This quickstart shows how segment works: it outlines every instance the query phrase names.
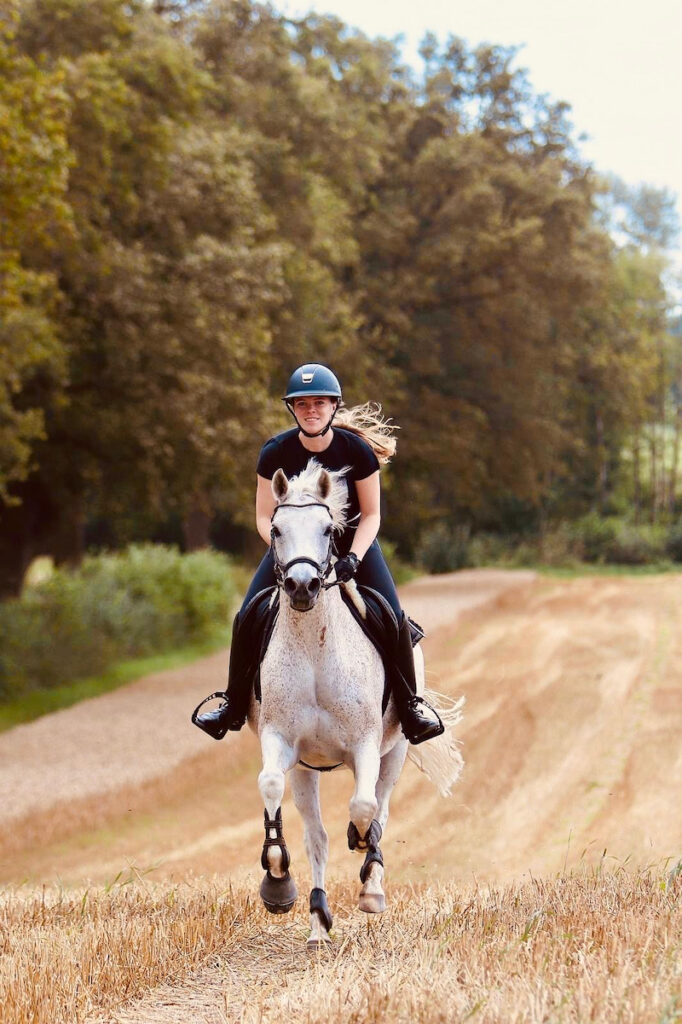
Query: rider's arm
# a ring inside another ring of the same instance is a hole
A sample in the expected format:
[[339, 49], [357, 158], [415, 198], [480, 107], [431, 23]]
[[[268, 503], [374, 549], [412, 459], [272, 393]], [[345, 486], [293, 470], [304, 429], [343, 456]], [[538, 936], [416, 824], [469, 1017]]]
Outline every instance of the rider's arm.
[[259, 534], [268, 546], [270, 545], [271, 519], [275, 506], [275, 500], [272, 492], [271, 481], [257, 474], [256, 515], [256, 521], [257, 529]]
[[380, 523], [380, 472], [376, 471], [365, 479], [356, 481], [356, 487], [360, 510], [360, 518], [350, 550], [361, 560], [379, 532]]

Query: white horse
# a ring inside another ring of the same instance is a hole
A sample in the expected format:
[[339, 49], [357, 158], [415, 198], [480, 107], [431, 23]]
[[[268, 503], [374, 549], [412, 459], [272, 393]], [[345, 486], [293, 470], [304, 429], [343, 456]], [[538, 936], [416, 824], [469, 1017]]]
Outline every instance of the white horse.
[[[265, 872], [260, 892], [268, 911], [285, 914], [292, 907], [298, 893], [289, 870], [289, 855], [282, 832], [281, 807], [288, 772], [294, 801], [303, 819], [305, 846], [312, 870], [310, 949], [329, 942], [332, 922], [324, 890], [329, 841], [322, 822], [319, 799], [320, 771], [346, 766], [354, 772], [355, 786], [350, 802], [349, 848], [366, 852], [358, 907], [368, 913], [381, 913], [386, 907], [383, 885], [383, 864], [379, 843], [388, 818], [390, 796], [402, 769], [408, 749], [392, 698], [382, 716], [384, 672], [381, 658], [345, 604], [336, 585], [325, 582], [331, 570], [333, 532], [343, 528], [347, 492], [340, 473], [328, 472], [311, 459], [305, 471], [290, 480], [279, 469], [271, 482], [276, 505], [272, 520], [272, 546], [280, 590], [280, 612], [261, 668], [261, 703], [252, 698], [248, 721], [261, 740], [263, 767], [257, 782], [265, 807], [265, 842], [261, 861]], [[430, 694], [447, 728], [444, 734], [408, 751], [411, 757], [445, 796], [460, 774], [463, 762], [450, 728], [460, 719], [460, 702]], [[423, 656], [416, 647], [415, 664], [420, 695], [424, 689]], [[354, 600], [362, 601], [353, 583]]]

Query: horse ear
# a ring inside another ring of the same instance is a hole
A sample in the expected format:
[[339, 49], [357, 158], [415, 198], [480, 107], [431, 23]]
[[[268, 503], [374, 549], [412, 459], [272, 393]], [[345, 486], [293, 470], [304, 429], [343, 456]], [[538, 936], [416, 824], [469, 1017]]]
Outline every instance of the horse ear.
[[324, 501], [329, 496], [332, 486], [332, 480], [330, 474], [324, 469], [322, 469], [319, 475], [317, 488], [320, 498]]
[[272, 492], [276, 501], [281, 501], [286, 497], [289, 488], [288, 479], [281, 468], [277, 470], [272, 479]]

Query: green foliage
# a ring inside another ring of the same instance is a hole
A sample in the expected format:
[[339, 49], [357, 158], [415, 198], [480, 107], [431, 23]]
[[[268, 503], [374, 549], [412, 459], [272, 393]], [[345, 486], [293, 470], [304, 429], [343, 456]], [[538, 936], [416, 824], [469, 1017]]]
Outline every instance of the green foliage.
[[427, 530], [423, 536], [418, 551], [418, 562], [428, 573], [445, 573], [464, 568], [471, 564], [469, 545], [470, 545], [470, 529], [464, 525], [453, 526], [444, 522], [438, 522]]
[[51, 232], [68, 222], [68, 211], [64, 201], [70, 156], [66, 136], [68, 105], [61, 75], [41, 68], [19, 52], [14, 39], [19, 6], [12, 2], [0, 19], [0, 262], [0, 501], [9, 499], [8, 485], [28, 475], [34, 443], [45, 435], [45, 418], [64, 382], [65, 356], [54, 323], [55, 302], [58, 294], [54, 275], [43, 268], [30, 268], [25, 252], [37, 244], [49, 244]]
[[209, 638], [198, 643], [192, 643], [160, 655], [145, 656], [117, 662], [97, 675], [45, 689], [32, 690], [7, 700], [0, 700], [0, 732], [5, 730], [110, 691], [147, 675], [168, 671], [193, 662], [229, 645], [230, 639], [230, 630], [227, 626], [224, 630], [217, 630]]
[[636, 566], [648, 565], [666, 559], [666, 535], [664, 529], [649, 525], [643, 525], [636, 527], [628, 523], [621, 523], [616, 533], [615, 539], [606, 552], [605, 561], [614, 564]]
[[[386, 498], [386, 531], [401, 551], [447, 569], [467, 562], [467, 539], [433, 522], [470, 522], [474, 531], [496, 529], [509, 502], [555, 520], [616, 509], [614, 495], [659, 519], [673, 514], [682, 423], [682, 362], [679, 343], [668, 335], [664, 247], [675, 233], [671, 197], [644, 186], [636, 191], [598, 181], [576, 156], [567, 106], [535, 95], [512, 49], [425, 40], [423, 77], [404, 67], [393, 43], [365, 38], [332, 17], [312, 14], [293, 21], [255, 0], [149, 3], [125, 0], [7, 0], [0, 21], [0, 486], [0, 592], [15, 592], [26, 566], [39, 551], [77, 563], [86, 521], [97, 518], [119, 542], [153, 534], [153, 523], [172, 517], [191, 544], [188, 523], [217, 512], [235, 522], [252, 522], [254, 462], [261, 441], [287, 423], [277, 397], [294, 364], [325, 360], [340, 370], [348, 402], [378, 399], [404, 430]], [[584, 527], [587, 558], [600, 558], [604, 541]], [[643, 558], [641, 541], [623, 538], [623, 557]], [[619, 230], [627, 242], [618, 249], [606, 231]], [[674, 439], [665, 447], [659, 435], [663, 422]]]
[[60, 569], [42, 583], [26, 589], [22, 597], [0, 604], [0, 695], [6, 699], [35, 690], [53, 687], [100, 672], [115, 661], [144, 655], [204, 640], [227, 622], [235, 594], [231, 567], [224, 557], [208, 551], [182, 556], [176, 550], [159, 546], [132, 546], [124, 553], [87, 557], [78, 573]]
[[671, 559], [676, 562], [682, 562], [682, 521], [679, 520], [669, 528], [666, 540], [666, 552]]
[[663, 566], [676, 549], [682, 554], [682, 546], [676, 548], [675, 531], [666, 531], [664, 527], [643, 524], [636, 526], [624, 519], [615, 517], [600, 518], [595, 512], [576, 520], [556, 524], [539, 535], [531, 535], [523, 538], [482, 533], [475, 536], [469, 546], [470, 563], [476, 566], [495, 565], [503, 567], [549, 567], [578, 569], [587, 565], [634, 567]]
[[396, 551], [396, 546], [390, 541], [382, 537], [381, 544], [381, 549], [395, 583], [399, 586], [415, 578], [418, 574], [417, 570], [399, 556]]
[[602, 518], [597, 512], [592, 512], [572, 523], [571, 529], [572, 537], [580, 558], [587, 562], [598, 562], [607, 560], [608, 555], [616, 541], [618, 521], [608, 518]]
[[586, 562], [628, 565], [645, 565], [665, 558], [665, 531], [661, 528], [644, 525], [637, 526], [614, 517], [601, 518], [594, 512], [571, 524], [570, 531], [574, 544], [574, 554]]

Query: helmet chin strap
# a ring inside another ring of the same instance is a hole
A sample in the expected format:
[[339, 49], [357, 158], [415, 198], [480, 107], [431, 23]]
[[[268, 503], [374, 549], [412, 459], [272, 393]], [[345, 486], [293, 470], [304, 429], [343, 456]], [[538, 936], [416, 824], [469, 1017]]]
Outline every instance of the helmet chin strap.
[[292, 407], [287, 401], [287, 407], [297, 424], [301, 433], [308, 438], [316, 438], [325, 436], [330, 429], [339, 407], [339, 403], [338, 400], [327, 425], [323, 429], [316, 433], [310, 433], [303, 428], [299, 422]]

